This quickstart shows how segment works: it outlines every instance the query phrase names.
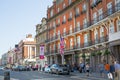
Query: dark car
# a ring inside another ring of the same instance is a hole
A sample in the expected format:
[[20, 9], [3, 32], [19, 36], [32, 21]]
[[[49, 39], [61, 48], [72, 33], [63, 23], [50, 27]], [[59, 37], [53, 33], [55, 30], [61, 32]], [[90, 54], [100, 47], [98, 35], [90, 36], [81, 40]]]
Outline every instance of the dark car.
[[65, 74], [69, 75], [70, 73], [69, 68], [67, 66], [59, 64], [53, 64], [50, 68], [51, 72], [50, 70], [51, 73], [61, 74]]

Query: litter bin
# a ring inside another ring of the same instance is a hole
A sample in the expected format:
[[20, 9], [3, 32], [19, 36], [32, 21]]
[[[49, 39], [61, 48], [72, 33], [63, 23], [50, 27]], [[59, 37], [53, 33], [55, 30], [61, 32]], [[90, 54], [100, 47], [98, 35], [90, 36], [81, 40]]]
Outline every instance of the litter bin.
[[4, 74], [4, 80], [10, 80], [10, 72], [9, 71], [5, 71]]

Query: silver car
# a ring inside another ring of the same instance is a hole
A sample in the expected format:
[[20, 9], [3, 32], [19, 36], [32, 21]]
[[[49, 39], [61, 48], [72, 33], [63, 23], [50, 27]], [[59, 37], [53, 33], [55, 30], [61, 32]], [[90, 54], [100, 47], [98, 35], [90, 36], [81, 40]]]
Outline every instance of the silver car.
[[50, 67], [51, 73], [61, 74], [65, 74], [69, 75], [70, 73], [69, 68], [66, 66], [64, 65], [54, 64]]

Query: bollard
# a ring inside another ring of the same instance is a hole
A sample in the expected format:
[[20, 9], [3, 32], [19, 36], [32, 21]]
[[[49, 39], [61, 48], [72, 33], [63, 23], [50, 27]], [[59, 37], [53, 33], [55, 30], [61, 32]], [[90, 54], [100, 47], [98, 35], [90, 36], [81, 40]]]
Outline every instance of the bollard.
[[10, 80], [10, 73], [11, 72], [8, 71], [4, 72], [4, 80]]

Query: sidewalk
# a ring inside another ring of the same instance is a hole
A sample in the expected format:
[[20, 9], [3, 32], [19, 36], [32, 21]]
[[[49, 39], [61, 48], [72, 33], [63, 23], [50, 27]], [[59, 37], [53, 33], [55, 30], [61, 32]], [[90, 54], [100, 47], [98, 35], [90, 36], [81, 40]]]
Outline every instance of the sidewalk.
[[104, 78], [102, 77], [101, 77], [99, 73], [95, 72], [90, 73], [90, 75], [88, 76], [86, 76], [86, 73], [80, 73], [78, 71], [72, 72], [71, 71], [71, 75], [74, 75], [70, 77], [73, 78], [75, 78], [83, 80], [110, 80], [107, 78], [107, 74]]

